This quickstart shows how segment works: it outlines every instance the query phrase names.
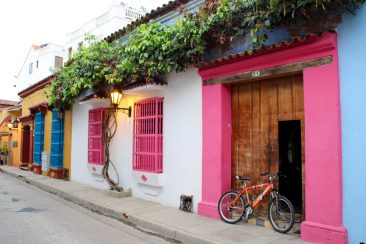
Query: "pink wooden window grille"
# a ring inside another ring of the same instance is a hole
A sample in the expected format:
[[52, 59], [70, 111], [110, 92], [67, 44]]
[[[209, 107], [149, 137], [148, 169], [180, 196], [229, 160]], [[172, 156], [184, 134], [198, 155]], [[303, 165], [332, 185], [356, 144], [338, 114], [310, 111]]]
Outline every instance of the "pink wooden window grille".
[[158, 97], [142, 100], [134, 104], [134, 111], [133, 154], [133, 170], [155, 173], [163, 173], [163, 98], [156, 98]]
[[97, 109], [93, 109], [89, 110], [88, 131], [88, 163], [90, 164], [103, 165], [104, 163], [104, 156], [103, 133], [103, 124], [105, 109], [103, 108], [95, 108]]

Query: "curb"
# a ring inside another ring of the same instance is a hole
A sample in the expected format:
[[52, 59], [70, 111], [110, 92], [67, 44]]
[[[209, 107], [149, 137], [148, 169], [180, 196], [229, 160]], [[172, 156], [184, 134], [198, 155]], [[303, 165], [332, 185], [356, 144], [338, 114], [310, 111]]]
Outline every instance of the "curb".
[[167, 241], [187, 243], [215, 243], [215, 241], [204, 239], [196, 235], [190, 234], [184, 231], [171, 227], [165, 226], [159, 223], [155, 223], [144, 219], [140, 217], [132, 215], [128, 215], [125, 213], [114, 210], [107, 207], [96, 204], [94, 202], [84, 199], [75, 196], [48, 185], [43, 184], [39, 182], [0, 168], [0, 172], [34, 186], [44, 191], [51, 193], [71, 202], [97, 213], [120, 221], [137, 229], [148, 234], [160, 237], [167, 240]]

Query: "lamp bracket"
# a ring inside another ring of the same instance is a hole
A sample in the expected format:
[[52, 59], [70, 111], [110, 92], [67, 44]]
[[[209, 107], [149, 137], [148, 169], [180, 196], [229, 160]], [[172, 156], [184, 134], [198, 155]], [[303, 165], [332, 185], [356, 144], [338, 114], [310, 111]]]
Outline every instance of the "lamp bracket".
[[118, 111], [119, 110], [126, 111], [126, 114], [128, 114], [128, 117], [131, 117], [132, 113], [132, 108], [130, 105], [128, 108], [124, 108], [114, 107], [112, 108]]

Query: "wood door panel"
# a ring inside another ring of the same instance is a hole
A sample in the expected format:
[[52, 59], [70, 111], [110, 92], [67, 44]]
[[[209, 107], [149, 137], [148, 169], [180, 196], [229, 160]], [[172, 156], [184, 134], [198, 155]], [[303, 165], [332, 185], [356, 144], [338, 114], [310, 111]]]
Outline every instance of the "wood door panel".
[[301, 113], [303, 114], [304, 110], [304, 100], [303, 85], [303, 81], [301, 76], [296, 76], [292, 77], [292, 94], [293, 112], [294, 114]]
[[293, 99], [288, 99], [293, 97], [292, 96], [292, 83], [285, 80], [286, 81], [279, 81], [278, 84], [278, 120], [281, 121], [288, 120], [292, 120], [293, 108]]
[[[232, 188], [238, 190], [240, 186], [235, 179], [236, 174], [253, 178], [251, 184], [261, 183], [263, 180], [259, 173], [270, 172], [274, 173], [278, 172], [279, 158], [278, 133], [278, 121], [287, 120], [301, 120], [302, 147], [304, 153], [304, 116], [303, 89], [302, 75], [284, 77], [237, 85], [232, 87], [232, 124], [233, 128], [232, 141]], [[304, 163], [304, 154], [303, 152], [303, 165]]]
[[235, 175], [234, 174], [238, 172], [238, 168], [239, 162], [238, 154], [239, 146], [238, 148], [239, 142], [238, 144], [239, 136], [239, 119], [238, 92], [238, 86], [233, 86], [232, 89], [232, 174], [233, 172], [232, 181], [232, 188], [234, 189], [238, 189], [239, 187], [238, 183], [235, 179]]

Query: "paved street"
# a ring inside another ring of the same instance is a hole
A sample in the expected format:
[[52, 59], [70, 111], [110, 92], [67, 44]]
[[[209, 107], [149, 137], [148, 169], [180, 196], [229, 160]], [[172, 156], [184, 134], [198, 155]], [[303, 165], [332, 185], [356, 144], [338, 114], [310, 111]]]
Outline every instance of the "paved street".
[[0, 174], [0, 244], [15, 243], [120, 243], [168, 243], [167, 241], [148, 233], [142, 231], [113, 219], [102, 216], [51, 194], [38, 189], [3, 174]]

